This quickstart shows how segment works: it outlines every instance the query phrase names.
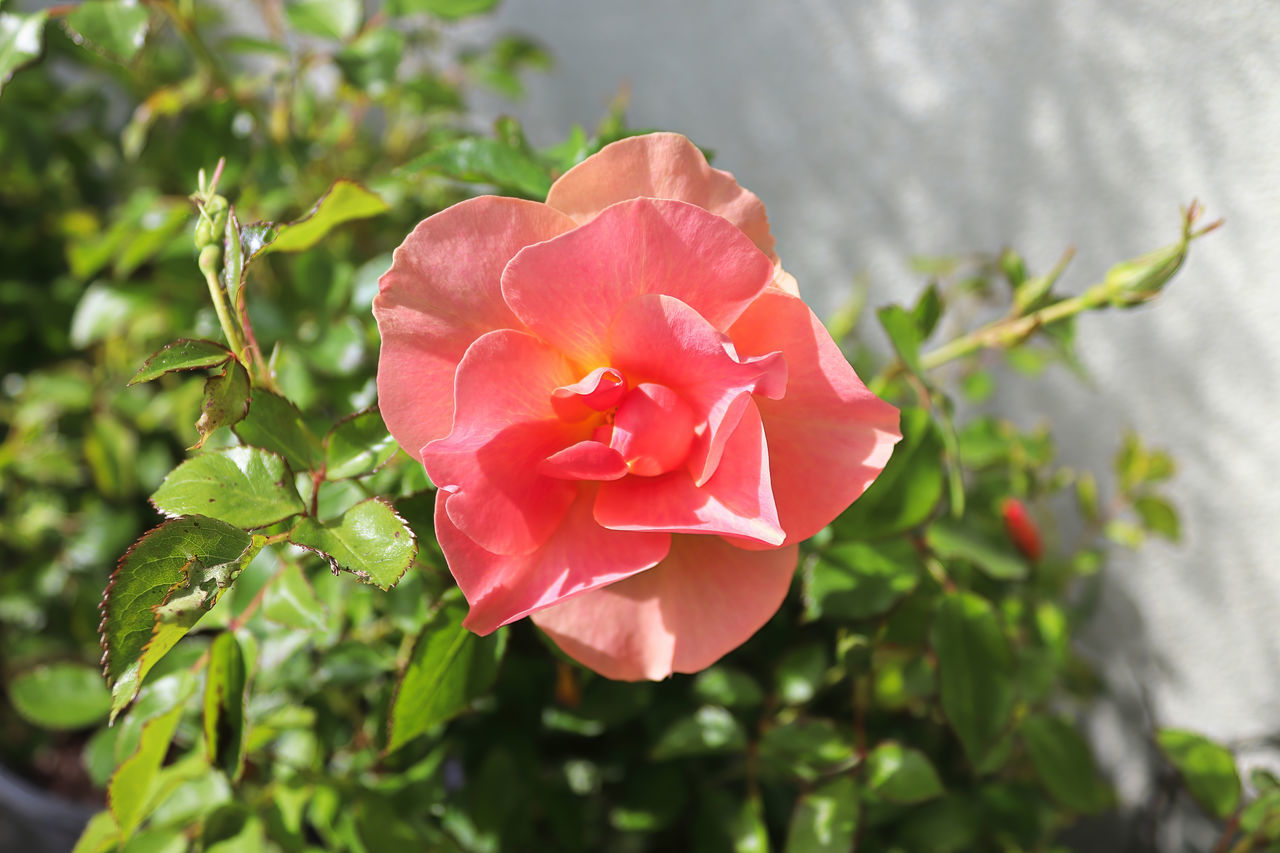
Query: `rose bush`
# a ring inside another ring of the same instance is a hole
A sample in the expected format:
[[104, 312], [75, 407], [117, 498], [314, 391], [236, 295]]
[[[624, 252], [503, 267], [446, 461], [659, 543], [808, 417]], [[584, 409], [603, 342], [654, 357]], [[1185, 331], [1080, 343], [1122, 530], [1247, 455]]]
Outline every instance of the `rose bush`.
[[465, 625], [481, 635], [527, 615], [569, 655], [611, 679], [656, 679], [704, 668], [749, 638], [781, 605], [797, 563], [797, 543], [824, 527], [866, 489], [886, 463], [899, 434], [897, 410], [868, 391], [778, 263], [763, 204], [679, 134], [658, 133], [616, 141], [558, 178], [544, 204], [490, 195], [461, 202], [423, 221], [397, 250], [373, 306], [382, 339], [378, 375], [379, 404], [389, 430], [437, 484], [435, 527], [446, 561], [471, 606]]

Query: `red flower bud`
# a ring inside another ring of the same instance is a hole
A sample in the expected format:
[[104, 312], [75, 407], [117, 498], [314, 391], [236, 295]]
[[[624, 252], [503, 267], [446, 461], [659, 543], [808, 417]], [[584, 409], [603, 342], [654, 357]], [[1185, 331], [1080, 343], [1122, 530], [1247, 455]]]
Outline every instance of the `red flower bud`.
[[1033, 562], [1038, 561], [1042, 555], [1043, 551], [1039, 529], [1028, 513], [1023, 502], [1015, 498], [1005, 498], [1001, 504], [1001, 513], [1007, 535], [1012, 542], [1023, 555]]

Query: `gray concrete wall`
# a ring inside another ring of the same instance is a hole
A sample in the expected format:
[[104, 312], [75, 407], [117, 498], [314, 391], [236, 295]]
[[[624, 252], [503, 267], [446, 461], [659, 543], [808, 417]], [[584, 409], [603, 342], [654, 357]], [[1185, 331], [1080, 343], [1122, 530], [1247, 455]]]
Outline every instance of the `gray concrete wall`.
[[[1196, 196], [1228, 226], [1196, 246], [1188, 266], [1156, 308], [1089, 318], [1080, 326], [1080, 351], [1096, 382], [1089, 388], [1062, 374], [1042, 383], [1013, 382], [998, 405], [1024, 423], [1052, 419], [1069, 462], [1107, 466], [1125, 426], [1174, 451], [1182, 467], [1172, 492], [1183, 513], [1185, 540], [1180, 547], [1153, 544], [1136, 557], [1119, 556], [1110, 568], [1100, 620], [1090, 638], [1118, 687], [1145, 683], [1159, 721], [1238, 740], [1280, 732], [1280, 558], [1275, 541], [1280, 522], [1280, 288], [1280, 7], [1270, 0], [1086, 0], [1042, 3], [1023, 0], [865, 0], [698, 0], [508, 0], [492, 27], [522, 31], [544, 42], [559, 60], [555, 72], [533, 79], [529, 99], [513, 108], [539, 143], [556, 141], [572, 121], [593, 125], [620, 83], [630, 84], [632, 124], [679, 130], [718, 152], [717, 165], [732, 171], [767, 203], [781, 256], [820, 313], [837, 307], [855, 273], [870, 275], [872, 304], [909, 299], [920, 284], [907, 267], [908, 256], [1018, 247], [1042, 270], [1070, 243], [1080, 248], [1065, 285], [1078, 290], [1099, 277], [1110, 263], [1172, 240], [1181, 204]], [[1132, 802], [1147, 790], [1129, 728], [1104, 718], [1095, 725], [1107, 759], [1121, 763], [1121, 790]]]

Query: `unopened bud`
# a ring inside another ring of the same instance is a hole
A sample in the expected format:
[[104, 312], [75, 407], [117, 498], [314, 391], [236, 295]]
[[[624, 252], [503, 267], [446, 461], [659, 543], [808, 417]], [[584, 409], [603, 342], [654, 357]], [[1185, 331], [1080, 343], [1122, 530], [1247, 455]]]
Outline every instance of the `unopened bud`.
[[1187, 240], [1180, 243], [1163, 248], [1114, 266], [1107, 272], [1104, 282], [1111, 304], [1118, 307], [1131, 307], [1152, 299], [1160, 292], [1181, 266], [1186, 256]]
[[215, 194], [204, 205], [198, 220], [195, 233], [195, 243], [197, 248], [203, 251], [206, 247], [220, 245], [222, 240], [228, 218], [229, 206], [225, 198]]
[[1043, 552], [1039, 529], [1028, 513], [1023, 502], [1015, 498], [1005, 498], [1001, 504], [1001, 513], [1007, 535], [1018, 550], [1028, 559], [1034, 562], [1039, 560]]

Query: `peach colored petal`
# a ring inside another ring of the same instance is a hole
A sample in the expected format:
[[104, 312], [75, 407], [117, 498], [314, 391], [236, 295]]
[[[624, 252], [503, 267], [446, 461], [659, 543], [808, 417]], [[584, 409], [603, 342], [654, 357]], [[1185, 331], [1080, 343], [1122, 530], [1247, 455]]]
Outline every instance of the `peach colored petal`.
[[556, 417], [551, 401], [552, 390], [573, 380], [574, 370], [559, 353], [527, 333], [499, 329], [481, 336], [468, 348], [457, 370], [457, 398], [453, 429], [447, 437], [430, 442], [420, 453], [428, 474], [439, 488], [453, 494], [447, 505], [451, 521], [486, 550], [502, 554], [527, 553], [539, 547], [559, 524], [578, 490], [573, 482], [541, 474], [539, 463], [556, 452], [589, 436], [590, 425], [567, 423]]
[[790, 368], [786, 395], [780, 400], [756, 399], [767, 437], [773, 493], [787, 543], [798, 542], [815, 534], [862, 494], [887, 463], [894, 444], [900, 439], [897, 409], [868, 391], [815, 315], [800, 299], [772, 288], [763, 293], [728, 332], [741, 354], [761, 354], [781, 350]]
[[671, 296], [648, 294], [634, 298], [618, 312], [608, 335], [609, 360], [633, 382], [655, 382], [674, 389], [691, 405], [703, 426], [690, 455], [689, 465], [698, 486], [705, 484], [716, 470], [727, 442], [753, 393], [778, 399], [785, 393], [787, 368], [780, 352], [746, 359], [739, 357], [731, 341], [687, 305]]
[[797, 280], [792, 275], [788, 273], [780, 265], [775, 268], [774, 276], [771, 285], [793, 296], [800, 296]]
[[522, 248], [574, 228], [573, 220], [542, 204], [508, 198], [480, 197], [459, 203], [421, 222], [395, 253], [391, 268], [381, 279], [373, 307], [382, 339], [377, 378], [381, 413], [392, 435], [412, 455], [428, 442], [448, 434], [452, 423], [454, 372], [468, 346], [481, 334], [499, 328], [522, 327], [501, 298], [500, 275], [509, 260]]
[[632, 298], [647, 293], [666, 294], [684, 301], [717, 329], [725, 330], [772, 280], [773, 265], [736, 227], [698, 207], [678, 201], [639, 199], [613, 205], [587, 224], [551, 240], [525, 248], [510, 261], [502, 275], [502, 291], [507, 304], [527, 327], [587, 370], [602, 366], [606, 335], [615, 315]]
[[663, 132], [632, 137], [612, 143], [568, 171], [555, 182], [548, 194], [547, 204], [567, 214], [580, 224], [590, 221], [608, 207], [620, 201], [642, 197], [673, 199], [694, 204], [728, 220], [747, 235], [763, 253], [774, 259], [774, 246], [764, 206], [757, 196], [739, 186], [732, 174], [710, 167], [700, 150], [683, 135]]
[[615, 480], [627, 475], [628, 468], [623, 456], [619, 451], [601, 442], [593, 440], [584, 440], [548, 456], [538, 466], [539, 472], [555, 478], [577, 480]]
[[590, 514], [595, 492], [590, 487], [582, 489], [557, 529], [538, 550], [523, 556], [502, 556], [486, 551], [458, 529], [449, 516], [446, 505], [456, 498], [443, 491], [437, 494], [436, 525], [438, 539], [455, 579], [472, 607], [463, 625], [482, 635], [566, 598], [617, 581], [654, 566], [669, 553], [670, 534], [649, 532], [629, 533], [606, 530], [595, 523]]
[[656, 477], [632, 476], [601, 484], [595, 507], [595, 518], [604, 527], [621, 530], [660, 530], [678, 533], [705, 533], [732, 536], [776, 547], [782, 544], [786, 535], [779, 522], [770, 486], [770, 464], [759, 413], [754, 403], [748, 400], [738, 425], [728, 441], [721, 464], [706, 485], [697, 486], [690, 472], [684, 468]]
[[777, 611], [788, 591], [798, 557], [797, 546], [756, 552], [739, 550], [715, 536], [675, 536], [669, 554], [657, 567], [534, 613], [531, 618], [567, 654], [606, 677], [621, 680], [662, 679], [675, 672], [697, 672], [749, 639]]

